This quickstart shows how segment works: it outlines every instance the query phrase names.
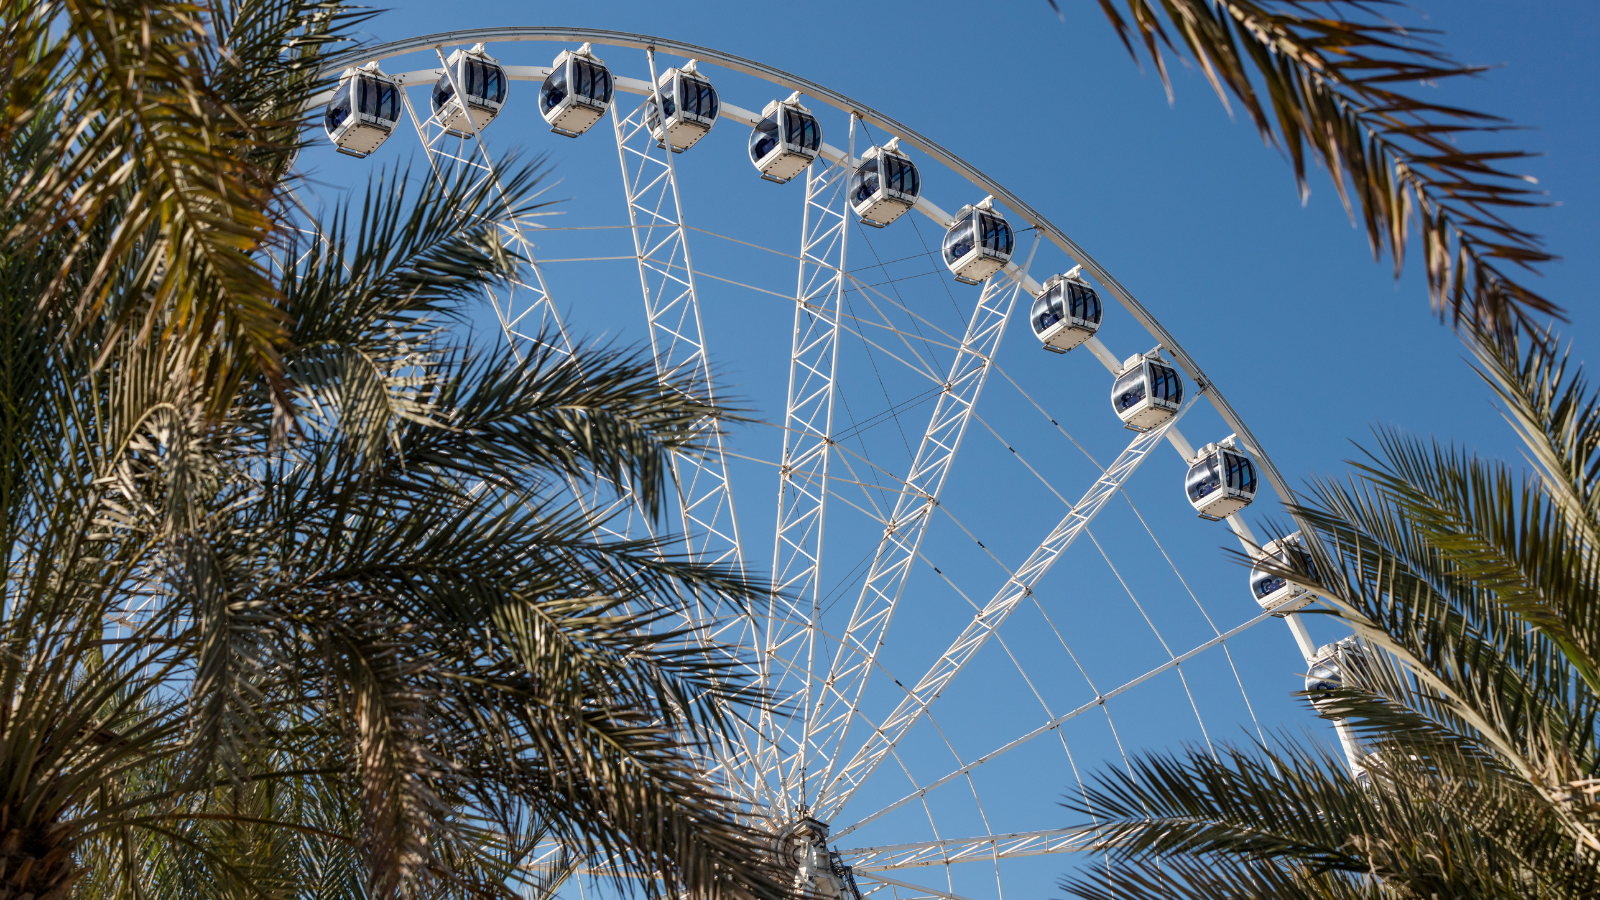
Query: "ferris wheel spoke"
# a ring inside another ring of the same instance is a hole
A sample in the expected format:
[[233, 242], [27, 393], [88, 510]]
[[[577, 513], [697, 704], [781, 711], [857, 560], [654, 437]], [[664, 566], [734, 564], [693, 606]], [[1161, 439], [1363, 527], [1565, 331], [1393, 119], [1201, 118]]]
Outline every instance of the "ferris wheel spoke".
[[[787, 738], [790, 723], [769, 722], [776, 752], [793, 752], [794, 762], [779, 774], [786, 781], [782, 795], [788, 798], [787, 780], [797, 778], [804, 797], [809, 758], [808, 733], [817, 658], [816, 624], [820, 614], [821, 565], [832, 455], [835, 385], [848, 226], [842, 191], [849, 174], [848, 165], [808, 166], [785, 420], [784, 443], [780, 465], [773, 570], [776, 591], [795, 597], [810, 610], [801, 609], [805, 660], [799, 703], [801, 716], [800, 739], [794, 749], [777, 747], [780, 729]], [[802, 637], [774, 624], [767, 635], [768, 645], [773, 648]]]
[[[646, 119], [645, 103], [624, 118], [615, 104], [611, 111], [655, 364], [661, 379], [687, 377], [693, 390], [714, 402], [715, 392], [705, 346], [692, 261], [683, 222], [681, 199], [672, 154], [657, 145]], [[673, 469], [686, 541], [692, 556], [702, 563], [730, 565], [742, 573], [744, 560], [733, 496], [729, 488], [720, 422], [708, 416], [692, 426], [705, 443], [703, 453], [673, 453]], [[649, 51], [652, 91], [656, 82], [654, 50]], [[719, 602], [711, 615], [725, 614], [729, 605]]]
[[[1090, 827], [1077, 827], [974, 837], [926, 841], [840, 851], [841, 855], [858, 876], [889, 880], [876, 873], [896, 870], [970, 862], [1082, 851], [1094, 846], [1097, 829]], [[915, 885], [905, 885], [918, 889], [926, 889]]]
[[1023, 599], [1031, 595], [1034, 587], [1165, 437], [1167, 430], [1197, 402], [1198, 394], [1172, 417], [1154, 429], [1139, 434], [1097, 480], [969, 624], [880, 727], [826, 785], [816, 805], [824, 816], [838, 812], [897, 744]]
[[1192, 648], [1116, 687], [1099, 694], [1092, 700], [1049, 720], [1037, 728], [963, 765], [834, 833], [834, 838], [840, 838], [910, 803], [917, 801], [932, 791], [951, 782], [1039, 737], [1057, 731], [1068, 722], [1107, 703], [1116, 697], [1159, 675], [1178, 667], [1183, 663], [1272, 618], [1272, 612], [1263, 612], [1255, 617]]
[[913, 491], [898, 497], [828, 676], [832, 700], [818, 699], [828, 707], [810, 714], [815, 722], [834, 722], [822, 743], [834, 749], [822, 778], [823, 792], [814, 805], [821, 810], [826, 790], [838, 778], [834, 773], [845, 737], [858, 714], [861, 698], [932, 512], [937, 505], [971, 413], [978, 400], [1026, 274], [1027, 265], [1009, 278], [994, 277], [986, 281], [904, 483]]

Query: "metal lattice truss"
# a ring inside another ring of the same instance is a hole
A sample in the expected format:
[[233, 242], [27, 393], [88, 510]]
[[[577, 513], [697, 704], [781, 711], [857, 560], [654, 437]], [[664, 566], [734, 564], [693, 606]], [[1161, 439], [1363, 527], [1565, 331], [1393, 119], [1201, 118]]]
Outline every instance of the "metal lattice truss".
[[[709, 402], [715, 400], [709, 360], [706, 352], [695, 280], [672, 154], [658, 145], [645, 121], [646, 104], [641, 103], [624, 118], [613, 105], [612, 115], [655, 365], [664, 384], [670, 382]], [[727, 470], [720, 422], [708, 415], [690, 429], [704, 452], [676, 452], [673, 463], [685, 535], [691, 555], [700, 562], [744, 568], [744, 558]], [[649, 55], [652, 88], [656, 79], [654, 52]], [[720, 610], [707, 610], [709, 617], [720, 616]]]
[[1095, 830], [1083, 828], [1060, 829], [908, 843], [851, 850], [844, 854], [847, 863], [853, 867], [857, 875], [947, 864], [965, 861], [979, 861], [1069, 852], [1083, 849], [1095, 841]]
[[[777, 593], [770, 608], [763, 661], [779, 660], [789, 685], [802, 678], [795, 708], [806, 709], [811, 706], [820, 620], [820, 572], [834, 430], [833, 425], [842, 302], [847, 283], [845, 268], [849, 221], [844, 189], [851, 170], [842, 162], [808, 167], [785, 418], [784, 447], [779, 470], [779, 494], [773, 570]], [[763, 717], [764, 740], [761, 767], [778, 772], [781, 806], [788, 814], [797, 795], [789, 786], [803, 780], [808, 760], [805, 744], [786, 746], [781, 739], [790, 724], [767, 713]], [[769, 661], [766, 681], [774, 681]]]
[[840, 636], [823, 689], [806, 710], [803, 739], [810, 750], [828, 761], [819, 780], [820, 789], [806, 794], [806, 801], [825, 815], [839, 806], [834, 802], [843, 773], [835, 773], [840, 750], [858, 713], [860, 702], [907, 579], [961, 443], [973, 409], [979, 399], [1027, 272], [1026, 268], [986, 282], [938, 398], [902, 490], [898, 496], [845, 633]]

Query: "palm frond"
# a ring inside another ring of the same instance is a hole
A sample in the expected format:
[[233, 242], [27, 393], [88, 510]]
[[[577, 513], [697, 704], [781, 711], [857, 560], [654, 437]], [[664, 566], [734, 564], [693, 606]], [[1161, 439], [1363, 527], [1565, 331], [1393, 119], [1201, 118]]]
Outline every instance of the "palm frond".
[[1384, 16], [1385, 0], [1154, 0], [1098, 1], [1130, 55], [1139, 58], [1136, 41], [1154, 63], [1171, 95], [1164, 53], [1181, 47], [1194, 60], [1226, 107], [1237, 100], [1264, 138], [1287, 152], [1303, 197], [1306, 191], [1308, 157], [1326, 166], [1353, 221], [1358, 213], [1375, 257], [1391, 256], [1399, 275], [1413, 228], [1417, 229], [1434, 310], [1456, 323], [1505, 330], [1560, 313], [1560, 307], [1513, 278], [1513, 270], [1536, 274], [1538, 265], [1553, 259], [1536, 236], [1504, 218], [1516, 210], [1545, 205], [1528, 178], [1505, 167], [1532, 154], [1526, 152], [1461, 148], [1461, 139], [1513, 127], [1503, 119], [1479, 111], [1438, 103], [1405, 86], [1478, 75], [1485, 67], [1460, 64], [1428, 41], [1431, 32], [1406, 27]]
[[[51, 236], [77, 235], [50, 284], [36, 299], [41, 311], [60, 310], [72, 328], [85, 329], [113, 297], [112, 282], [133, 270], [143, 291], [119, 292], [126, 306], [114, 311], [119, 325], [185, 349], [194, 375], [206, 386], [208, 414], [216, 417], [250, 372], [266, 378], [282, 410], [288, 410], [281, 354], [289, 337], [282, 295], [269, 270], [270, 252], [284, 243], [289, 206], [280, 179], [303, 117], [303, 101], [317, 91], [316, 59], [346, 17], [339, 8], [315, 1], [185, 5], [142, 0], [95, 3], [65, 0], [18, 4], [16, 22], [61, 22], [65, 30], [59, 46], [36, 47], [11, 80], [15, 104], [56, 111], [48, 149], [0, 201], [12, 220], [4, 240], [16, 252], [29, 252]], [[7, 127], [13, 131], [26, 120], [19, 112]], [[240, 42], [222, 44], [219, 27]], [[248, 74], [272, 76], [241, 86]]]

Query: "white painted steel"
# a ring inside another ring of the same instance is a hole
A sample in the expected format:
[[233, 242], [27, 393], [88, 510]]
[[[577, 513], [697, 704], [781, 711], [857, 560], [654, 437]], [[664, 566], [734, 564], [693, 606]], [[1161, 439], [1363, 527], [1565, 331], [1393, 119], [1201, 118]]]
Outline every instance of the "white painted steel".
[[[811, 164], [807, 172], [785, 418], [784, 441], [779, 472], [778, 507], [772, 580], [778, 593], [772, 604], [788, 606], [788, 615], [770, 615], [764, 659], [789, 654], [793, 643], [804, 641], [805, 681], [797, 697], [779, 697], [797, 702], [804, 712], [799, 725], [801, 735], [810, 734], [821, 611], [821, 565], [834, 431], [834, 403], [849, 224], [845, 187], [851, 171], [846, 163]], [[780, 729], [768, 714], [771, 762], [783, 785], [798, 784], [797, 798], [808, 797], [809, 740], [783, 741], [788, 729]]]
[[825, 816], [838, 806], [828, 803], [839, 758], [837, 754], [857, 718], [862, 695], [874, 670], [886, 633], [964, 434], [971, 414], [992, 369], [991, 360], [1000, 343], [1023, 283], [1021, 278], [995, 277], [986, 282], [904, 483], [907, 490], [899, 494], [823, 689], [812, 710], [807, 742], [815, 740], [829, 760], [821, 778], [823, 791], [814, 804]]
[[872, 873], [940, 865], [971, 860], [982, 861], [1067, 852], [1083, 849], [1095, 840], [1094, 828], [1064, 828], [1047, 830], [928, 841], [856, 849], [845, 854], [845, 859], [859, 873]]
[[[615, 101], [611, 109], [655, 365], [663, 383], [687, 378], [694, 392], [714, 402], [715, 392], [703, 331], [694, 270], [685, 228], [673, 154], [658, 147], [645, 122], [645, 103], [623, 118]], [[719, 422], [707, 416], [692, 427], [710, 447], [707, 453], [673, 453], [673, 464], [684, 526], [692, 556], [701, 562], [730, 565], [743, 572], [744, 558], [734, 500], [728, 484], [725, 450]], [[655, 90], [655, 65], [652, 51], [650, 90]], [[707, 615], [721, 615], [721, 610], [707, 610]]]

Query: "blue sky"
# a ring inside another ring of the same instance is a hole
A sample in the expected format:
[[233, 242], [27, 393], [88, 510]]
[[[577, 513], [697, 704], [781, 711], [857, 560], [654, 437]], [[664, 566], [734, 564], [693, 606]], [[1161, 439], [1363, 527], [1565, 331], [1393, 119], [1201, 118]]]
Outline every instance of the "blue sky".
[[[374, 42], [462, 28], [529, 24], [597, 27], [674, 38], [761, 60], [846, 93], [926, 134], [1009, 187], [1089, 250], [1179, 338], [1222, 387], [1291, 482], [1338, 472], [1375, 423], [1434, 435], [1492, 455], [1518, 451], [1453, 335], [1432, 316], [1416, 262], [1397, 282], [1388, 263], [1376, 264], [1320, 172], [1302, 208], [1287, 163], [1242, 120], [1231, 120], [1196, 71], [1175, 68], [1176, 103], [1129, 60], [1093, 2], [1064, 0], [1064, 23], [1040, 0], [989, 4], [695, 3], [592, 2], [571, 7], [499, 3], [402, 3], [368, 26]], [[1081, 541], [1052, 573], [1035, 619], [1021, 613], [1001, 631], [1029, 679], [991, 644], [935, 707], [939, 730], [920, 725], [903, 748], [904, 773], [885, 772], [851, 809], [862, 814], [951, 769], [951, 756], [970, 761], [1062, 710], [1213, 634], [1199, 607], [1225, 628], [1254, 614], [1241, 570], [1225, 556], [1226, 529], [1195, 520], [1179, 495], [1183, 466], [1169, 450], [1143, 469], [1128, 492], [1162, 543], [1162, 557], [1127, 504], [1109, 507], [1093, 531], [1115, 569]], [[979, 411], [1003, 440], [973, 425], [927, 549], [934, 562], [914, 573], [882, 659], [898, 679], [915, 678], [972, 614], [956, 591], [927, 569], [936, 563], [980, 603], [1061, 514], [1061, 503], [1012, 457], [1021, 455], [1069, 500], [1091, 483], [1094, 469], [1026, 400], [1031, 396], [1102, 464], [1128, 440], [1107, 407], [1109, 375], [1082, 350], [1063, 358], [1040, 353], [1018, 316], [1003, 345], [1000, 364], [1028, 391], [987, 389]], [[1563, 257], [1533, 283], [1567, 310], [1579, 360], [1600, 340], [1591, 296], [1600, 228], [1598, 6], [1577, 2], [1434, 2], [1420, 4], [1457, 58], [1498, 67], [1471, 81], [1431, 88], [1444, 100], [1496, 113], [1532, 129], [1483, 139], [1544, 154], [1520, 164], [1558, 204], [1517, 217]], [[1213, 653], [1122, 698], [1113, 724], [1076, 719], [1067, 746], [1019, 751], [928, 815], [887, 816], [850, 846], [1068, 825], [1056, 802], [1075, 777], [1142, 747], [1243, 736], [1240, 728], [1324, 728], [1289, 697], [1303, 668], [1283, 627], [1270, 622], [1230, 642], [1233, 660]], [[678, 161], [689, 224], [794, 253], [802, 186], [762, 184], [743, 155], [745, 130], [727, 122]], [[609, 120], [577, 142], [550, 135], [531, 108], [536, 85], [519, 81], [488, 137], [491, 150], [550, 154], [563, 225], [624, 223]], [[703, 282], [707, 340], [727, 392], [767, 418], [780, 417], [790, 312], [770, 299]], [[636, 269], [627, 263], [551, 266], [553, 292], [579, 334], [643, 341]], [[1054, 895], [1053, 878], [1076, 861], [1048, 855], [1005, 865], [998, 887], [992, 867], [914, 870], [908, 880], [967, 897]], [[878, 269], [898, 298], [940, 328], [957, 331], [976, 294], [932, 273], [924, 257]], [[851, 416], [860, 421], [919, 389], [879, 355], [841, 362]], [[699, 235], [692, 239], [697, 268], [780, 291], [793, 290], [793, 266]], [[754, 461], [733, 470], [752, 566], [771, 559], [771, 467]], [[401, 163], [417, 154], [416, 137], [402, 134], [365, 163], [312, 149], [301, 160], [326, 201], [377, 164]], [[853, 602], [848, 573], [871, 547], [869, 524], [840, 522], [824, 559], [825, 583]], [[938, 229], [907, 221], [851, 244], [851, 267], [916, 252]], [[888, 471], [903, 465], [927, 415], [920, 407], [873, 431], [869, 451]], [[755, 110], [779, 92], [767, 85], [711, 70], [726, 101]], [[1113, 306], [1102, 334], [1120, 357], [1154, 344]], [[965, 183], [925, 167], [929, 196], [948, 210], [979, 199]], [[776, 455], [775, 430], [753, 426], [729, 436], [735, 451], [769, 460]], [[617, 252], [564, 232], [541, 245], [542, 256], [566, 258]], [[508, 63], [546, 65], [561, 46], [539, 42], [490, 49]], [[1223, 436], [1218, 418], [1202, 407], [1184, 425], [1195, 444]], [[601, 51], [621, 75], [641, 76], [639, 54]], [[825, 139], [843, 146], [843, 117], [829, 114]], [[1087, 690], [1062, 643], [1094, 678]], [[891, 689], [868, 697], [880, 707], [895, 700]], [[421, 57], [389, 71], [430, 67]], [[1141, 617], [1155, 620], [1165, 648]], [[1263, 501], [1251, 518], [1273, 515]]]

